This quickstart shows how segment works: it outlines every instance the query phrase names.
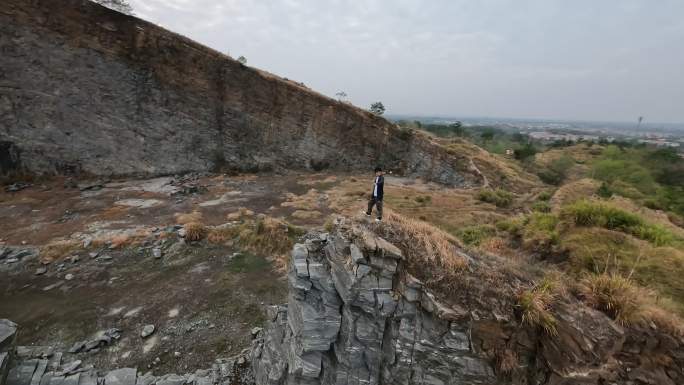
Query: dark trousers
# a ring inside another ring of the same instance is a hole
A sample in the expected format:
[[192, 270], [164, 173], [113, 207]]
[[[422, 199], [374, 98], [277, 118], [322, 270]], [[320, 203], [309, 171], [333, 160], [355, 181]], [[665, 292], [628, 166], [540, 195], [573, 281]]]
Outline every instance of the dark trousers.
[[372, 212], [373, 206], [375, 205], [377, 209], [377, 218], [382, 219], [383, 201], [378, 199], [375, 197], [371, 197], [368, 203], [368, 208], [367, 213], [369, 216]]

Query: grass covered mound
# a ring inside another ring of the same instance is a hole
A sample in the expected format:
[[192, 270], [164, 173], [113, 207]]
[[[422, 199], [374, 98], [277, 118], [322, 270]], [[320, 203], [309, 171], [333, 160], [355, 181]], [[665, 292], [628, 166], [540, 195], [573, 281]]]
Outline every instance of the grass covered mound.
[[561, 216], [578, 226], [595, 226], [627, 233], [652, 243], [657, 246], [670, 246], [681, 243], [681, 239], [668, 229], [660, 225], [646, 222], [641, 216], [621, 209], [606, 203], [587, 200], [580, 200], [563, 208], [561, 212]]

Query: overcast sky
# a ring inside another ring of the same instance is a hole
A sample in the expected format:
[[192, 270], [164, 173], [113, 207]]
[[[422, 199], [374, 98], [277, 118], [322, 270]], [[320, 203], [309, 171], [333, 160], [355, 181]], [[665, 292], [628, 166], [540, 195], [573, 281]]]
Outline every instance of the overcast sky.
[[390, 114], [504, 117], [631, 121], [641, 114], [650, 122], [684, 122], [684, 0], [674, 0], [281, 0], [130, 0], [137, 15], [235, 57], [245, 55], [251, 65], [297, 81], [330, 96], [344, 90], [352, 103], [365, 108], [373, 101], [382, 100]]

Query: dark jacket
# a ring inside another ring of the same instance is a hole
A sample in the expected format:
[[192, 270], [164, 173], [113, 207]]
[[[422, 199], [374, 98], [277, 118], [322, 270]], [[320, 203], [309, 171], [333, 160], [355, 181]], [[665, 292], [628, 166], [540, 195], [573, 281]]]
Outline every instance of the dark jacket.
[[[384, 176], [374, 177], [374, 184], [373, 189], [371, 192], [371, 199], [382, 200], [383, 200], [384, 190], [383, 192], [384, 180]], [[374, 196], [375, 186], [375, 181], [377, 178], [377, 196]]]

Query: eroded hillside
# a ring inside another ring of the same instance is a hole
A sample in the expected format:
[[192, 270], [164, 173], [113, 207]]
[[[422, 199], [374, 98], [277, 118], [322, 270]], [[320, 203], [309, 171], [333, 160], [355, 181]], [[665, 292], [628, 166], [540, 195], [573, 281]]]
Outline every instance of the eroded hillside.
[[400, 173], [416, 175], [451, 185], [478, 185], [483, 179], [470, 165], [424, 137], [408, 134], [382, 118], [348, 104], [325, 97], [298, 83], [243, 65], [227, 56], [145, 21], [115, 12], [88, 1], [74, 0], [6, 0], [0, 6], [0, 127], [1, 173], [93, 174], [98, 175], [164, 174], [194, 171], [258, 171], [300, 169], [322, 170], [328, 168], [339, 170], [367, 169], [379, 164]]

